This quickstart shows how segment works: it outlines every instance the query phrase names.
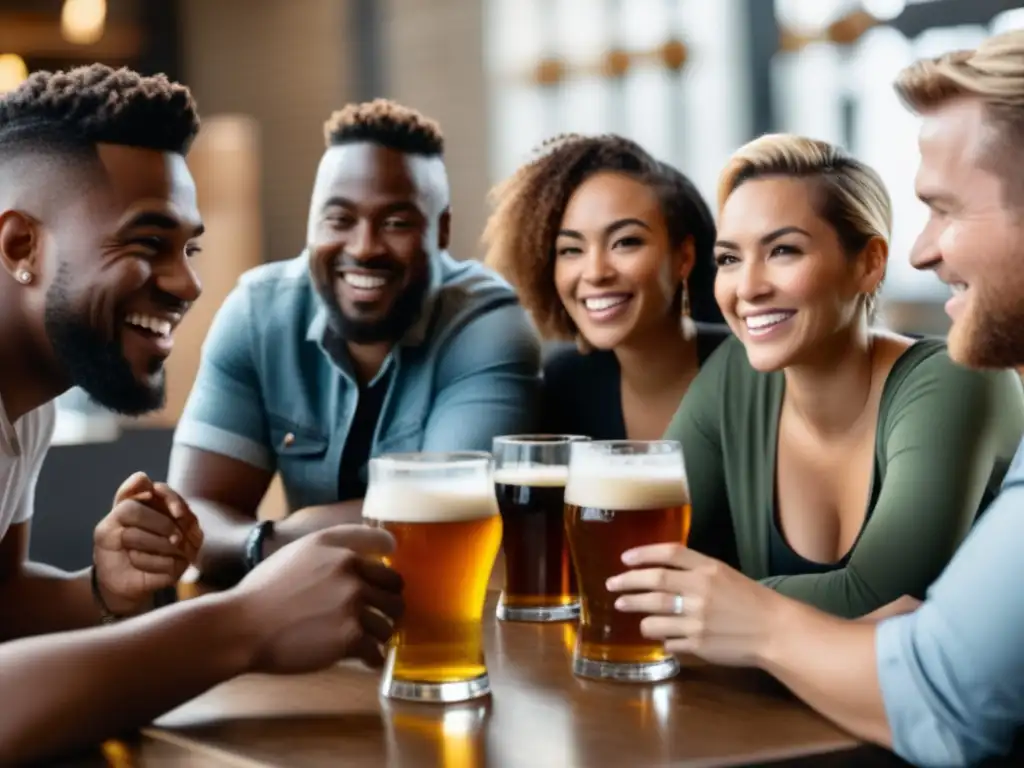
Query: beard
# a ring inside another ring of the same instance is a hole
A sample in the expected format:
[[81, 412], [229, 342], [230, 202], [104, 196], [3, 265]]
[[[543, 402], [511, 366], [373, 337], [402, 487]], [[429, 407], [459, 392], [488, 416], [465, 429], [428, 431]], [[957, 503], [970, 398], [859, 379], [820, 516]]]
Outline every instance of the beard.
[[1013, 368], [1024, 365], [1024, 277], [1007, 275], [1007, 279], [996, 289], [987, 290], [978, 284], [969, 289], [977, 292], [960, 321], [953, 324], [948, 340], [950, 356], [957, 362], [968, 367], [983, 369], [996, 369]]
[[386, 316], [380, 319], [370, 321], [351, 317], [344, 313], [334, 293], [333, 285], [317, 285], [317, 291], [326, 308], [330, 326], [344, 341], [356, 344], [368, 344], [398, 341], [418, 319], [422, 310], [423, 302], [429, 286], [429, 276], [425, 274], [420, 278], [410, 284], [398, 297]]
[[124, 415], [135, 416], [161, 409], [165, 402], [165, 376], [161, 360], [154, 359], [149, 382], [141, 382], [137, 379], [118, 339], [108, 339], [98, 330], [91, 325], [86, 314], [76, 311], [68, 289], [68, 277], [66, 265], [61, 265], [53, 283], [47, 291], [44, 318], [44, 328], [58, 363], [72, 384], [84, 390], [91, 399], [102, 407]]

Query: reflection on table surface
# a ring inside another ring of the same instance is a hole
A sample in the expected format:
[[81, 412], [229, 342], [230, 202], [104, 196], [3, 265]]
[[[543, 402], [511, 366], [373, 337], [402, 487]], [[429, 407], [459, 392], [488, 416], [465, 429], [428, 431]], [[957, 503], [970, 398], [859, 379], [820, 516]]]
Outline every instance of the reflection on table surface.
[[868, 754], [873, 766], [886, 762], [881, 753], [865, 748], [798, 701], [768, 676], [756, 671], [715, 668], [687, 658], [677, 679], [652, 686], [587, 681], [572, 676], [569, 665], [576, 632], [572, 624], [517, 624], [494, 621], [496, 593], [491, 592], [485, 614], [487, 661], [494, 691], [492, 698], [454, 705], [417, 704], [379, 700], [377, 692], [379, 673], [347, 662], [319, 673], [292, 677], [247, 675], [218, 687], [161, 718], [146, 734], [148, 741], [196, 747], [208, 757], [230, 755], [250, 766], [362, 766], [469, 768], [496, 766], [507, 768], [547, 766], [687, 766], [764, 764], [811, 756], [829, 766], [845, 754], [860, 764]]

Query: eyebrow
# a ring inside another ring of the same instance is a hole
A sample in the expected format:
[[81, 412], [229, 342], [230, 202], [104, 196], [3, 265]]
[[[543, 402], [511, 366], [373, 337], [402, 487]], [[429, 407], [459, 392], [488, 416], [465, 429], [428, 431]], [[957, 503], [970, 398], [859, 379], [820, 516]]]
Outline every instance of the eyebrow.
[[[421, 211], [414, 203], [404, 200], [386, 204], [382, 207], [381, 212], [387, 214], [405, 211], [419, 215], [423, 215]], [[356, 203], [346, 198], [338, 196], [334, 196], [327, 199], [322, 205], [321, 210], [324, 211], [332, 207], [349, 208], [357, 208]]]
[[916, 195], [921, 202], [930, 207], [936, 204], [944, 204], [948, 206], [954, 202], [954, 198], [950, 195], [938, 193], [937, 194], [921, 193], [916, 193]]
[[[760, 238], [760, 245], [766, 245], [779, 238], [789, 234], [799, 234], [811, 238], [810, 233], [802, 228], [795, 226], [785, 226], [768, 233]], [[717, 240], [714, 247], [724, 248], [739, 249], [739, 245], [733, 241]]]
[[[646, 230], [651, 231], [651, 227], [640, 219], [634, 218], [625, 218], [616, 221], [605, 227], [604, 232], [606, 237], [612, 235], [617, 231], [628, 226], [638, 226]], [[567, 229], [561, 229], [557, 235], [575, 239], [584, 240], [584, 236], [579, 231]]]
[[[120, 229], [124, 230], [148, 227], [169, 230], [177, 230], [181, 224], [180, 220], [167, 214], [153, 211], [147, 211], [138, 213], [125, 222]], [[200, 223], [195, 226], [191, 237], [198, 237], [204, 233], [205, 229], [204, 224]]]
[[326, 200], [321, 207], [321, 210], [325, 210], [332, 207], [355, 207], [353, 202], [345, 198], [337, 196], [333, 196]]

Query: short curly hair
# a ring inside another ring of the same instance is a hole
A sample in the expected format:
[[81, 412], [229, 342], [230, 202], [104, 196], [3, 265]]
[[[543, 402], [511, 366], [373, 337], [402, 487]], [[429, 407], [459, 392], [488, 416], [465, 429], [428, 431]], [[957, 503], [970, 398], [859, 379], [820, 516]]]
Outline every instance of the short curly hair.
[[405, 153], [431, 157], [444, 155], [444, 140], [439, 124], [416, 110], [387, 99], [376, 99], [369, 102], [350, 104], [332, 114], [324, 125], [325, 142], [327, 147], [366, 141]]
[[144, 76], [126, 68], [115, 69], [103, 64], [94, 64], [65, 71], [36, 71], [17, 88], [0, 97], [0, 150], [24, 143], [95, 145], [100, 142], [151, 149], [186, 155], [200, 127], [196, 104], [188, 87], [170, 81], [165, 75]]
[[717, 232], [711, 210], [691, 180], [675, 168], [654, 158], [634, 141], [614, 134], [591, 136], [564, 134], [542, 143], [535, 157], [489, 193], [495, 208], [484, 229], [485, 263], [503, 275], [514, 286], [542, 336], [552, 339], [571, 339], [578, 332], [559, 298], [554, 281], [556, 239], [563, 213], [573, 193], [586, 179], [600, 172], [621, 172], [649, 186], [658, 195], [672, 247], [679, 247], [689, 236], [694, 240], [695, 264], [688, 281], [691, 315], [698, 322], [720, 323], [724, 321], [713, 294], [714, 275], [713, 250]]

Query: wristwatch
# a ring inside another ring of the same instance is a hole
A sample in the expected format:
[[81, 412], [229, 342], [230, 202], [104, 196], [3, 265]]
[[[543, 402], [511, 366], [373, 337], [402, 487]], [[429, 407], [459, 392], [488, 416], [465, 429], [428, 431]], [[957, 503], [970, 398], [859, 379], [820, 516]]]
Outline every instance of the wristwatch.
[[251, 530], [246, 538], [243, 556], [243, 560], [246, 571], [252, 571], [263, 559], [264, 543], [266, 539], [273, 536], [274, 524], [273, 520], [265, 520], [256, 524]]

